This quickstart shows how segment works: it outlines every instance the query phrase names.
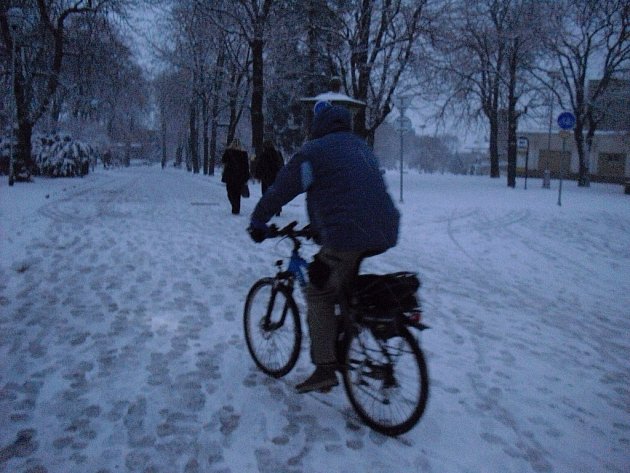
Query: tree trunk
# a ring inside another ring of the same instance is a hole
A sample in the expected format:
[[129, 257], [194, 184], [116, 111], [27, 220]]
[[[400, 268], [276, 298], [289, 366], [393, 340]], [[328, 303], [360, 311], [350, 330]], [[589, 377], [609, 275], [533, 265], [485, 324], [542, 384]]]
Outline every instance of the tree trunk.
[[207, 97], [204, 96], [202, 106], [202, 119], [203, 127], [202, 125], [203, 141], [203, 174], [208, 176], [209, 160], [209, 146], [208, 129], [209, 123], [208, 102]]
[[516, 83], [516, 62], [515, 51], [510, 55], [509, 68], [508, 93], [508, 112], [507, 116], [508, 124], [508, 149], [507, 180], [507, 186], [515, 189], [516, 186], [517, 137], [517, 114], [516, 110], [517, 98], [515, 93]]
[[210, 140], [210, 146], [209, 171], [209, 175], [212, 176], [214, 175], [216, 164], [217, 140], [217, 131], [218, 125], [217, 121], [216, 116], [213, 115], [211, 123]]
[[16, 136], [17, 148], [14, 152], [14, 176], [19, 180], [29, 180], [32, 160], [31, 151], [31, 144], [32, 130], [35, 123], [29, 119], [29, 105], [27, 102], [27, 95], [25, 83], [25, 79], [22, 74], [23, 69], [21, 66], [20, 55], [18, 52], [15, 56], [13, 89], [15, 101], [15, 112], [17, 120], [17, 130], [15, 130]]
[[[229, 120], [226, 139], [226, 144], [228, 147], [233, 140], [236, 134], [236, 127], [238, 123], [239, 119], [239, 114], [237, 108], [237, 102], [238, 92], [233, 85], [228, 93], [229, 97], [228, 101], [229, 105]], [[231, 83], [234, 84], [236, 79], [234, 74], [232, 74]]]
[[230, 116], [228, 126], [226, 138], [226, 145], [229, 146], [232, 142], [235, 136], [236, 132], [236, 127], [238, 123], [238, 116], [236, 108], [236, 91], [231, 91], [230, 95], [229, 104]]
[[164, 168], [166, 164], [167, 160], [167, 151], [166, 147], [167, 135], [167, 126], [166, 122], [165, 111], [162, 107], [161, 114], [161, 124], [162, 146], [162, 152], [161, 167]]
[[576, 117], [576, 123], [574, 131], [574, 136], [579, 158], [579, 163], [578, 186], [581, 187], [589, 187], [590, 183], [588, 166], [586, 160], [586, 153], [584, 137], [584, 122]]
[[507, 179], [507, 183], [508, 187], [516, 188], [516, 181], [517, 141], [516, 135], [517, 133], [517, 119], [514, 108], [510, 108], [508, 111], [508, 148]]
[[216, 65], [216, 74], [214, 79], [212, 100], [211, 113], [210, 149], [209, 164], [209, 175], [213, 176], [215, 171], [216, 163], [217, 139], [218, 120], [219, 112], [219, 96], [222, 91], [223, 85], [224, 64], [225, 56], [223, 48], [218, 55]]
[[189, 153], [191, 166], [194, 173], [199, 173], [198, 143], [197, 116], [197, 112], [195, 104], [192, 101], [190, 105], [189, 116]]
[[576, 121], [574, 129], [574, 137], [578, 153], [579, 163], [578, 186], [582, 187], [587, 186], [588, 177], [584, 145], [584, 130], [586, 123], [587, 112], [585, 95], [586, 74], [584, 69], [575, 81], [575, 108], [574, 112]]
[[256, 154], [261, 154], [264, 135], [264, 126], [263, 103], [264, 96], [263, 69], [263, 55], [264, 41], [260, 38], [254, 38], [250, 45], [252, 52], [252, 83], [251, 114], [252, 144]]
[[375, 136], [375, 130], [373, 129], [371, 129], [366, 131], [367, 135], [366, 137], [366, 141], [368, 145], [370, 148], [374, 148]]
[[182, 153], [183, 155], [183, 150], [182, 139], [181, 135], [179, 136], [178, 137], [178, 142], [177, 146], [176, 151], [174, 166], [178, 168], [181, 167], [182, 162], [183, 158]]
[[498, 143], [498, 115], [496, 111], [490, 113], [489, 119], [490, 127], [489, 145], [490, 159], [490, 178], [499, 178], [500, 176], [499, 162]]
[[[354, 94], [357, 99], [367, 103], [369, 86], [370, 70], [368, 66], [368, 56], [370, 32], [373, 5], [371, 0], [362, 0], [358, 31], [358, 43], [352, 53], [351, 60], [352, 73], [356, 78]], [[366, 126], [366, 108], [362, 107], [355, 115], [354, 126], [354, 131], [360, 136], [368, 139], [368, 134]]]
[[308, 2], [306, 7], [307, 11], [308, 26], [307, 33], [308, 63], [306, 90], [306, 95], [311, 97], [316, 95], [316, 89], [317, 65], [319, 54], [317, 46], [316, 15], [316, 5], [312, 2]]
[[31, 175], [35, 170], [35, 164], [32, 158], [32, 146], [31, 142], [33, 126], [29, 121], [23, 121], [25, 122], [20, 122], [17, 131], [17, 155], [14, 164], [14, 175], [16, 180], [21, 181], [29, 181]]

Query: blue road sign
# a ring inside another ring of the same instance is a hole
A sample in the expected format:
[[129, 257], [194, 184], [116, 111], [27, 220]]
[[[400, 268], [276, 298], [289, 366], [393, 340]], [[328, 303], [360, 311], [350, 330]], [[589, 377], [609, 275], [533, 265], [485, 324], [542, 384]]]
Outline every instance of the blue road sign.
[[576, 121], [575, 116], [570, 112], [562, 112], [558, 117], [557, 122], [559, 127], [564, 130], [569, 130], [574, 128]]

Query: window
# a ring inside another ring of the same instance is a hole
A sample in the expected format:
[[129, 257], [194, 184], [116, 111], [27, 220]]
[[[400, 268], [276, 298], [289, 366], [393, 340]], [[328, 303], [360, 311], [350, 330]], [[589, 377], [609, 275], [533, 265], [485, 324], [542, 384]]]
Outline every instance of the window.
[[625, 156], [623, 154], [617, 153], [602, 153], [601, 156], [602, 159], [611, 164], [622, 164], [624, 161]]

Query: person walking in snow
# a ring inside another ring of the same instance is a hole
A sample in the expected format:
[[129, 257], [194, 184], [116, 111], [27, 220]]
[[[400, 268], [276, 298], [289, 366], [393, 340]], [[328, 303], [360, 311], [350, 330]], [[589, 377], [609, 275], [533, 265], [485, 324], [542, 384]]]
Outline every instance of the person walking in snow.
[[397, 242], [400, 216], [387, 189], [376, 158], [363, 139], [352, 133], [350, 113], [346, 108], [319, 101], [315, 106], [311, 133], [312, 137], [279, 172], [274, 183], [259, 200], [251, 216], [248, 232], [255, 242], [262, 242], [269, 234], [267, 223], [282, 207], [298, 195], [307, 192], [307, 211], [311, 226], [316, 235], [315, 240], [322, 247], [308, 268], [309, 282], [306, 292], [308, 325], [311, 341], [311, 358], [316, 369], [309, 378], [295, 387], [300, 393], [331, 388], [338, 384], [336, 373], [337, 362], [335, 350], [337, 327], [335, 307], [339, 297], [355, 278], [360, 259], [369, 254], [378, 254], [394, 246]]
[[231, 205], [232, 210], [232, 214], [236, 215], [240, 214], [241, 197], [243, 189], [250, 177], [248, 156], [246, 151], [242, 147], [238, 138], [234, 138], [230, 145], [226, 149], [222, 156], [223, 170], [222, 180], [226, 185], [228, 199]]
[[[274, 146], [271, 140], [266, 140], [263, 144], [263, 151], [259, 154], [254, 161], [254, 178], [260, 180], [261, 184], [261, 194], [264, 195], [268, 188], [273, 184], [278, 173], [284, 165], [284, 161], [282, 155]], [[280, 212], [275, 215], [279, 216]]]
[[261, 189], [263, 196], [266, 191], [273, 183], [279, 171], [284, 165], [284, 161], [282, 155], [274, 146], [271, 140], [265, 140], [263, 144], [263, 149], [259, 156], [257, 156], [254, 162], [254, 178], [260, 180], [261, 184]]

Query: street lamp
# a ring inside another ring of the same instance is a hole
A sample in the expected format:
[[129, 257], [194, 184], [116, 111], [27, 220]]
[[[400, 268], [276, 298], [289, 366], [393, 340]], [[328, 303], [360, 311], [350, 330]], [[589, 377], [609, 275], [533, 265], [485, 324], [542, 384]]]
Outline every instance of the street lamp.
[[405, 112], [411, 101], [411, 97], [407, 96], [399, 96], [397, 99], [397, 105], [401, 114], [396, 121], [400, 135], [400, 203], [403, 203], [403, 134], [411, 129], [411, 122], [408, 117], [405, 116]]
[[[330, 79], [329, 84], [330, 90], [312, 97], [303, 97], [298, 100], [307, 105], [310, 112], [315, 104], [323, 101], [331, 103], [333, 105], [340, 105], [348, 109], [351, 113], [354, 123], [354, 116], [359, 110], [366, 107], [366, 103], [362, 101], [353, 98], [341, 92], [342, 81], [339, 77], [335, 76]], [[307, 134], [310, 129], [312, 115], [309, 114], [306, 123]]]

